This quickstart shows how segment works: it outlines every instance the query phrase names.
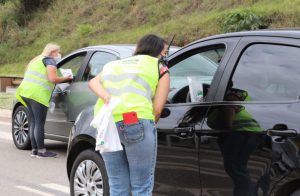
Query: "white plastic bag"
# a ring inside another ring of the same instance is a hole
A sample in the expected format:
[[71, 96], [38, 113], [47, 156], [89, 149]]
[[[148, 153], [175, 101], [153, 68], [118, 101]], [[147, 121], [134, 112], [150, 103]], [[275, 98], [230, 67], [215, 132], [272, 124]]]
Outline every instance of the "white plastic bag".
[[96, 151], [100, 151], [100, 153], [106, 152], [110, 152], [119, 151], [123, 150], [119, 137], [117, 128], [113, 118], [112, 113], [113, 110], [119, 102], [119, 100], [115, 99], [111, 99], [109, 104], [108, 105], [104, 105], [99, 112], [92, 121], [90, 125], [96, 128], [97, 128], [97, 132], [96, 145], [95, 149]]

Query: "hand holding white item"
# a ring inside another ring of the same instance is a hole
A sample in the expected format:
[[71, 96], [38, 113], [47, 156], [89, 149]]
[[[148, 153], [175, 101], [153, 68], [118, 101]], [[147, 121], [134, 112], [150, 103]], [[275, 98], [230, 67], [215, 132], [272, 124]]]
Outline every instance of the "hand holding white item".
[[111, 99], [109, 103], [110, 104], [104, 104], [98, 114], [95, 116], [90, 125], [96, 128], [97, 128], [97, 132], [96, 145], [95, 149], [101, 153], [106, 152], [110, 152], [119, 151], [123, 150], [119, 137], [117, 128], [113, 118], [112, 112], [113, 110], [117, 105], [120, 101], [117, 99]]
[[65, 69], [61, 68], [59, 69], [63, 77], [70, 77], [68, 78], [73, 79], [73, 73], [71, 69]]

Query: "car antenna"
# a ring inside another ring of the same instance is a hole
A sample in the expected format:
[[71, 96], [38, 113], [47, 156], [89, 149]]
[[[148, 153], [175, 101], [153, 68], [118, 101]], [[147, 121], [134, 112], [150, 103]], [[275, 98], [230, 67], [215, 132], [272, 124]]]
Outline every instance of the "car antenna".
[[[174, 34], [171, 40], [168, 45], [167, 52], [168, 50], [168, 55], [166, 56], [169, 56], [169, 51], [174, 39], [175, 35], [176, 34]], [[166, 65], [168, 65], [168, 61], [167, 61], [166, 57], [161, 57], [160, 62]]]
[[175, 35], [176, 34], [174, 34], [168, 46], [168, 52], [173, 42]]

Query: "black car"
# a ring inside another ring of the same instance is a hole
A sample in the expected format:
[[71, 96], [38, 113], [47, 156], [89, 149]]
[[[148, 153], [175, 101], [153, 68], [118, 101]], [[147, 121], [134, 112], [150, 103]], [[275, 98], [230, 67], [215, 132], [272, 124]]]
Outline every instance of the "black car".
[[[300, 141], [299, 137], [300, 127], [300, 30], [266, 30], [264, 31], [242, 32], [214, 36], [196, 41], [181, 49], [168, 57], [172, 86], [171, 91], [172, 97], [165, 106], [162, 117], [157, 125], [158, 135], [158, 150], [155, 180], [154, 195], [190, 196], [195, 195], [218, 195], [222, 196], [239, 195], [274, 195], [279, 196], [300, 195], [300, 176], [299, 153]], [[70, 181], [71, 195], [108, 195], [109, 189], [108, 181], [104, 163], [99, 153], [95, 151], [95, 142], [96, 130], [89, 125], [93, 117], [93, 107], [88, 107], [81, 112], [72, 128], [69, 139], [67, 163], [67, 171]], [[204, 69], [206, 63], [211, 63], [211, 69]], [[176, 92], [172, 91], [173, 88], [177, 88]]]

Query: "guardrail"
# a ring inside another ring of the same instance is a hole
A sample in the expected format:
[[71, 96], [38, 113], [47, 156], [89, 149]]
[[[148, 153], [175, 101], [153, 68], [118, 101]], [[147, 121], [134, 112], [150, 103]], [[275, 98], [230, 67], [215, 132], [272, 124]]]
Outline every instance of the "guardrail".
[[7, 87], [15, 88], [19, 86], [22, 81], [23, 77], [18, 77], [4, 76], [0, 76], [0, 92], [5, 92]]

